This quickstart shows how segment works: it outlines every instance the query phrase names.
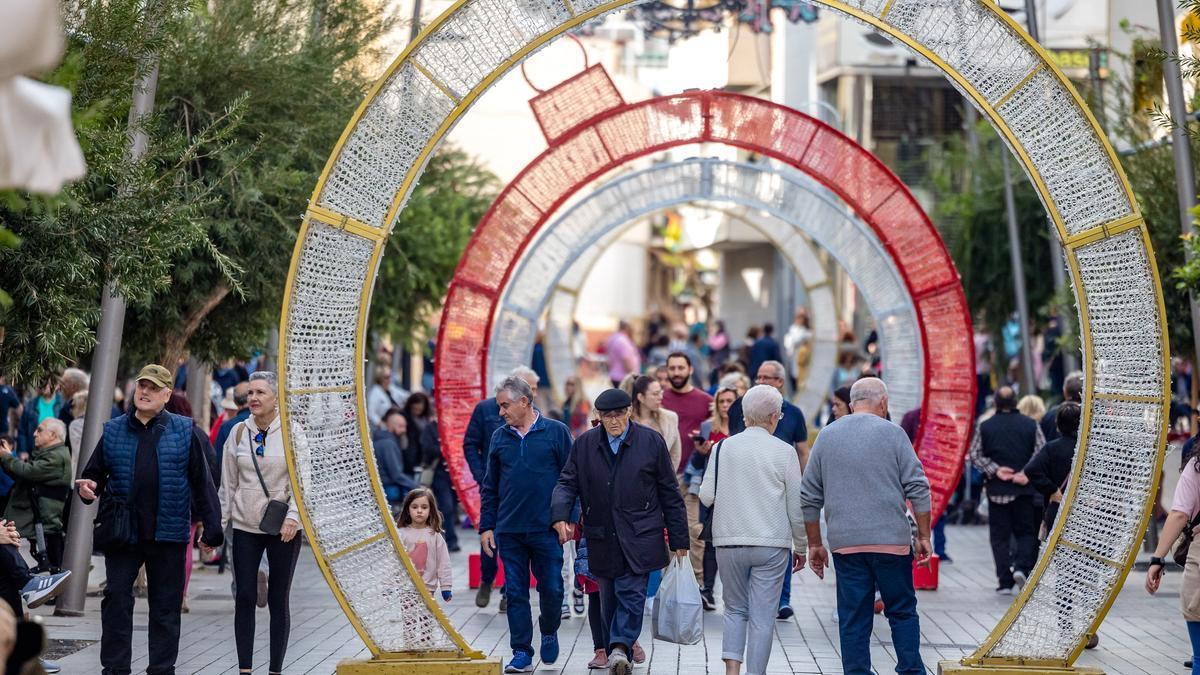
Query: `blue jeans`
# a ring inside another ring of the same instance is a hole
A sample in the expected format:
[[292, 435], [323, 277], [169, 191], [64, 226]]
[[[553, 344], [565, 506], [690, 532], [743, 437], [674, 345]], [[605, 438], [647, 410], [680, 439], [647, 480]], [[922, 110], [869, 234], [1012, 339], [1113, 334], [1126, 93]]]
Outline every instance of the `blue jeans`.
[[946, 547], [947, 541], [945, 533], [945, 518], [943, 514], [932, 528], [934, 552], [940, 558], [946, 558]]
[[840, 646], [843, 668], [845, 675], [868, 675], [872, 673], [870, 654], [870, 640], [873, 623], [875, 590], [879, 589], [885, 608], [885, 615], [890, 625], [897, 662], [896, 673], [918, 675], [926, 672], [919, 652], [920, 634], [917, 606], [912, 574], [912, 556], [875, 553], [833, 554], [836, 575]]
[[781, 609], [785, 606], [790, 606], [790, 601], [792, 586], [792, 568], [790, 564], [786, 568], [783, 579], [783, 584], [779, 604], [779, 608]]
[[529, 575], [531, 570], [537, 581], [540, 605], [539, 627], [543, 636], [556, 634], [561, 622], [561, 609], [564, 593], [561, 571], [563, 566], [563, 551], [555, 532], [546, 532], [509, 534], [501, 533], [496, 535], [499, 554], [505, 569], [505, 596], [507, 600], [507, 617], [510, 633], [510, 644], [514, 653], [524, 652], [532, 656], [535, 652], [532, 645], [533, 633], [530, 599]]
[[1192, 655], [1193, 665], [1191, 671], [1192, 675], [1200, 675], [1200, 658], [1196, 658], [1200, 655], [1200, 622], [1187, 621], [1187, 626], [1192, 649]]
[[613, 578], [595, 577], [600, 589], [601, 610], [604, 630], [604, 641], [608, 646], [610, 654], [614, 646], [622, 646], [627, 655], [632, 655], [632, 645], [640, 636], [644, 616], [649, 574], [634, 574], [626, 568], [625, 574]]

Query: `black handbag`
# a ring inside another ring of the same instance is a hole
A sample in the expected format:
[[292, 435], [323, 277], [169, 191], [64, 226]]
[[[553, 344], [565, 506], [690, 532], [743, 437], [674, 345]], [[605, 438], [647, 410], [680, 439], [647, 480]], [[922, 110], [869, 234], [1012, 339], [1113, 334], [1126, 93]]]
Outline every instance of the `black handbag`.
[[1193, 530], [1200, 524], [1200, 511], [1191, 520], [1181, 535], [1179, 544], [1174, 553], [1173, 558], [1176, 564], [1181, 567], [1185, 566], [1188, 558], [1188, 554], [1194, 538]]
[[97, 515], [94, 521], [94, 527], [93, 538], [94, 546], [102, 550], [123, 546], [134, 545], [137, 541], [137, 537], [133, 510], [125, 500], [115, 496], [110, 491], [101, 496]]
[[[126, 499], [117, 497], [108, 489], [101, 495], [97, 515], [94, 520], [93, 545], [102, 550], [115, 547], [136, 545], [139, 538], [136, 515], [132, 506], [135, 501], [138, 483], [135, 474], [130, 478], [130, 491]], [[156, 448], [165, 428], [165, 423], [161, 422], [147, 431], [151, 434], [150, 447]], [[97, 447], [93, 452], [103, 452], [103, 448]]]
[[259, 524], [259, 529], [266, 534], [276, 536], [280, 535], [285, 520], [289, 509], [288, 502], [272, 499], [260, 469], [255, 452], [252, 447], [250, 454], [258, 478], [263, 491], [268, 498], [268, 502]]
[[714, 446], [712, 450], [714, 466], [714, 500], [712, 506], [709, 507], [707, 515], [702, 524], [702, 527], [698, 539], [705, 542], [711, 542], [713, 537], [712, 526], [716, 502], [716, 492], [719, 481], [719, 458], [718, 451], [724, 439], [723, 439]]

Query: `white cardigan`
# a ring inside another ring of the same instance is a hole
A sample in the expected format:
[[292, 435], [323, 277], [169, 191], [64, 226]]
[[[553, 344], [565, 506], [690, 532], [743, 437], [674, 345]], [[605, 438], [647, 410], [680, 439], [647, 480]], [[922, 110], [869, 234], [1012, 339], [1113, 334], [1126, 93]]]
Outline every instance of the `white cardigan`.
[[[751, 426], [742, 432], [723, 440], [709, 458], [700, 491], [700, 499], [703, 504], [713, 507], [713, 546], [755, 546], [792, 549], [802, 553], [806, 550], [807, 541], [801, 503], [802, 474], [795, 448], [774, 437], [761, 427]], [[718, 485], [715, 474], [720, 473]]]

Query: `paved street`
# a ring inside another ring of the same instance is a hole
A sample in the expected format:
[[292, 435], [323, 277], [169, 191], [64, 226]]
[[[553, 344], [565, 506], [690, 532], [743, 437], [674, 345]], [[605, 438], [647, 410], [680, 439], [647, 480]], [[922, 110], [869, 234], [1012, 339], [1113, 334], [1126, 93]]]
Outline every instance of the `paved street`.
[[[949, 527], [948, 531], [954, 564], [943, 567], [939, 591], [919, 593], [922, 629], [922, 650], [927, 666], [935, 672], [938, 659], [957, 658], [973, 649], [1003, 613], [1010, 599], [996, 596], [985, 527]], [[1079, 664], [1101, 666], [1110, 674], [1161, 674], [1184, 671], [1180, 663], [1188, 656], [1186, 632], [1178, 610], [1179, 574], [1169, 574], [1158, 597], [1149, 598], [1141, 588], [1141, 574], [1135, 571], [1101, 630], [1101, 645], [1082, 657]], [[304, 550], [292, 595], [293, 630], [285, 673], [332, 673], [340, 660], [367, 657], [366, 650], [335, 603], [308, 549]], [[778, 622], [776, 647], [770, 673], [840, 673], [836, 624], [830, 619], [835, 602], [832, 578], [821, 582], [807, 569], [797, 577], [793, 596], [797, 613], [794, 621]], [[220, 576], [212, 568], [198, 568], [191, 581], [191, 612], [184, 616], [178, 673], [237, 673], [228, 574]], [[724, 673], [720, 658], [721, 614], [717, 612], [705, 616], [705, 638], [700, 644], [685, 647], [648, 640], [649, 619], [642, 637], [651, 658], [638, 672], [654, 675]], [[452, 620], [475, 647], [502, 658], [508, 655], [506, 623], [495, 602], [483, 611], [473, 606], [474, 593], [466, 590], [466, 546], [456, 562], [456, 594], [448, 609]], [[81, 619], [54, 618], [47, 607], [41, 610], [57, 653], [75, 651], [61, 659], [65, 673], [99, 673], [99, 598], [89, 598], [87, 616]], [[583, 673], [593, 653], [585, 616], [567, 620], [560, 634], [564, 654], [557, 665], [540, 667], [538, 673]], [[890, 672], [894, 664], [887, 621], [878, 616], [872, 650], [875, 667], [882, 673]], [[139, 601], [135, 622], [134, 669], [146, 666], [145, 601]], [[266, 673], [266, 609], [259, 611], [257, 672]]]

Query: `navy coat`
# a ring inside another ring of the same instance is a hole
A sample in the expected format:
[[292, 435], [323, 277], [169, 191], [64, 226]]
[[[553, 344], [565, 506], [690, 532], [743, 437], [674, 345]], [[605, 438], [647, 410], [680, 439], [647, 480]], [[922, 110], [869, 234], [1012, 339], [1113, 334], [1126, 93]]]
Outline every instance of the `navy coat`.
[[552, 496], [551, 522], [571, 521], [571, 512], [577, 498], [582, 502], [583, 535], [587, 540], [589, 569], [594, 575], [612, 578], [628, 572], [645, 574], [665, 567], [669, 561], [662, 530], [667, 529], [670, 550], [683, 550], [689, 547], [686, 513], [674, 467], [662, 436], [654, 430], [630, 421], [630, 429], [617, 455], [613, 455], [605, 429], [601, 425], [589, 430], [576, 439]]

